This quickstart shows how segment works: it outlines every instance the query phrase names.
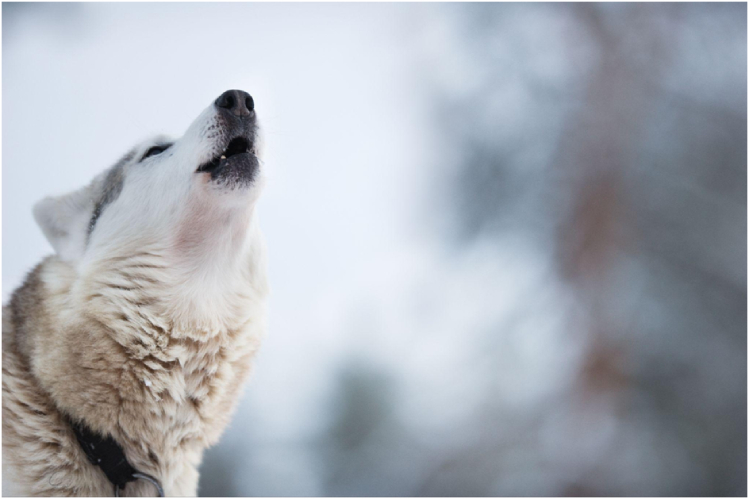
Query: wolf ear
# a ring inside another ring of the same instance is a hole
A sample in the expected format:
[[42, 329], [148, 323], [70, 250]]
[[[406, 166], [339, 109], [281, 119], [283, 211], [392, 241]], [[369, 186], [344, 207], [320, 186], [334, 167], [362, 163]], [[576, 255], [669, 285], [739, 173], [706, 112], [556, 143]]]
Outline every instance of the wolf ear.
[[36, 203], [33, 209], [34, 218], [48, 240], [60, 258], [65, 261], [74, 261], [80, 259], [85, 249], [87, 234], [87, 227], [93, 211], [93, 199], [90, 185], [62, 196], [48, 197]]

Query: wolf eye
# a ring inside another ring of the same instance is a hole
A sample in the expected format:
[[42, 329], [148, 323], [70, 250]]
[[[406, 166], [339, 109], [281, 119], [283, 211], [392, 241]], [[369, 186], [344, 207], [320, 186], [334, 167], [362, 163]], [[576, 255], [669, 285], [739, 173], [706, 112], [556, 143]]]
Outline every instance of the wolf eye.
[[140, 161], [142, 162], [144, 160], [149, 157], [160, 154], [161, 153], [170, 147], [170, 145], [160, 145], [158, 146], [154, 146], [149, 149], [148, 150], [143, 156]]

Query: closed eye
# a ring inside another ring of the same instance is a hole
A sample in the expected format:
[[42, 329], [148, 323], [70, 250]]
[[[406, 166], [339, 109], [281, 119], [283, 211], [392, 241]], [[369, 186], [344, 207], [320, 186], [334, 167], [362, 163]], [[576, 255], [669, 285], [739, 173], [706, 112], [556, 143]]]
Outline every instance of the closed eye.
[[141, 162], [147, 158], [156, 155], [160, 154], [169, 148], [172, 144], [161, 144], [163, 145], [154, 146], [148, 149], [148, 150], [143, 156], [140, 161]]

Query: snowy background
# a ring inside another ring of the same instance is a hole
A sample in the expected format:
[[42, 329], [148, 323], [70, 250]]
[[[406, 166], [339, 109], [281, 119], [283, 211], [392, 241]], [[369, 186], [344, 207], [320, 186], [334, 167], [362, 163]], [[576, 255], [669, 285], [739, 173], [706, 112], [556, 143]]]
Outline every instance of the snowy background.
[[226, 89], [241, 88], [252, 93], [266, 137], [268, 183], [259, 210], [270, 253], [271, 328], [234, 420], [219, 444], [205, 453], [199, 492], [203, 496], [436, 495], [746, 495], [747, 14], [745, 4], [3, 4], [2, 8], [3, 300], [50, 249], [31, 217], [31, 207], [39, 198], [77, 188], [117, 160], [133, 143], [154, 133], [181, 134], [200, 111]]

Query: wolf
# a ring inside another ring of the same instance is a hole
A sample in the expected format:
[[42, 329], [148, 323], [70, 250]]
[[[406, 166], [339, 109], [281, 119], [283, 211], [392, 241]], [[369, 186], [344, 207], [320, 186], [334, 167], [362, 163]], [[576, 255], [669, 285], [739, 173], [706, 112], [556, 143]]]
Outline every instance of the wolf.
[[4, 479], [11, 479], [19, 494], [62, 496], [157, 496], [196, 496], [202, 452], [217, 441], [230, 418], [265, 331], [268, 288], [265, 245], [258, 222], [256, 206], [265, 181], [259, 130], [253, 97], [241, 90], [228, 90], [200, 114], [178, 141], [161, 136], [142, 142], [85, 187], [65, 195], [43, 199], [33, 207], [34, 218], [55, 251], [34, 268], [3, 309], [2, 344], [2, 411]]

